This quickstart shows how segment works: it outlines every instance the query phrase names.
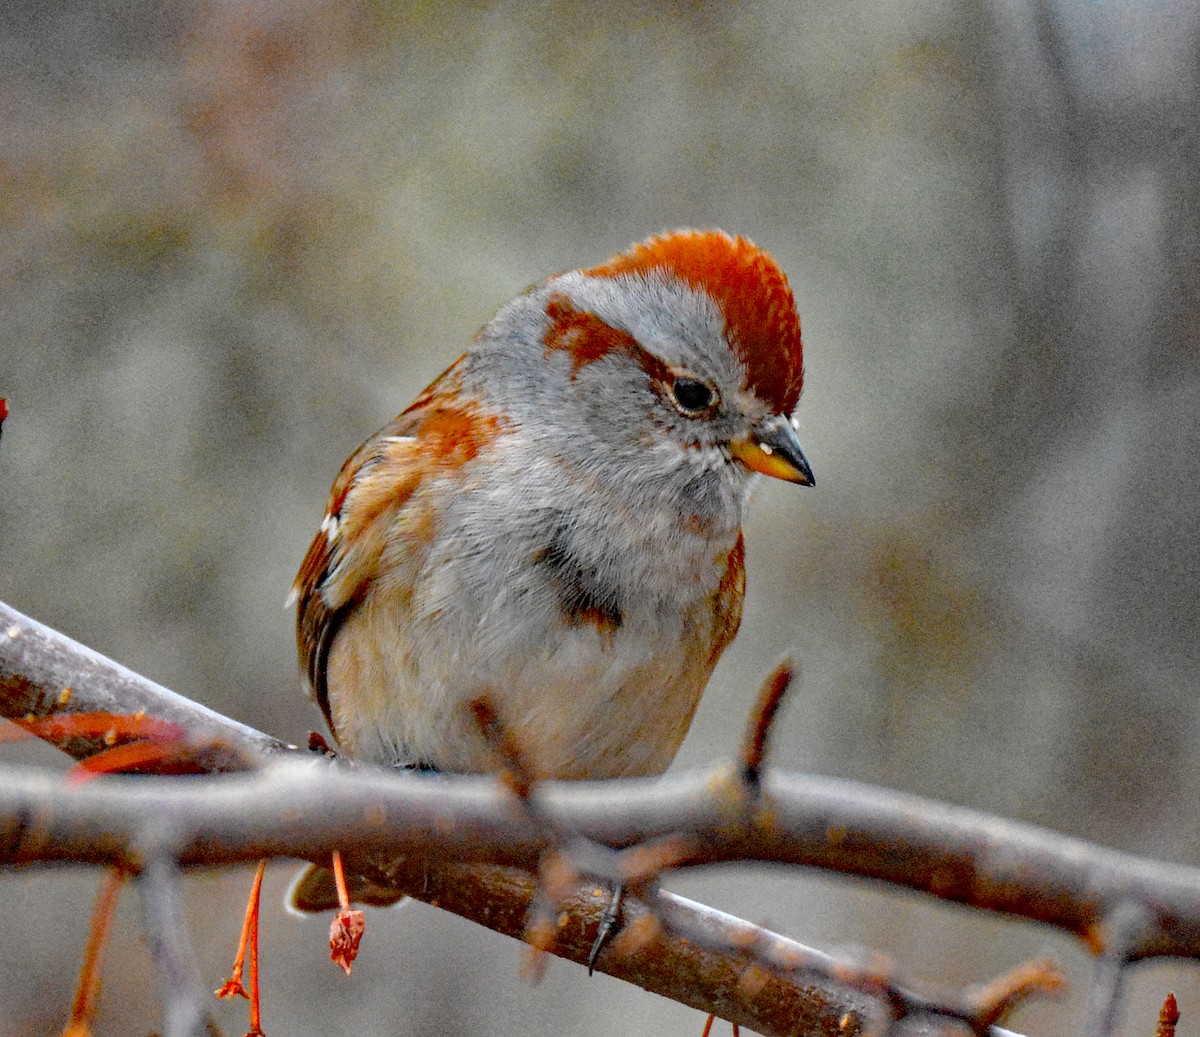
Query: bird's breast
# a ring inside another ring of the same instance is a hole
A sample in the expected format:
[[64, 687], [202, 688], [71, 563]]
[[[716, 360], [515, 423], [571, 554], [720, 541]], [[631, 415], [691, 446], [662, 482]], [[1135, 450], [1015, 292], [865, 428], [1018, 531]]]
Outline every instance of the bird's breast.
[[443, 520], [424, 547], [414, 581], [401, 587], [376, 586], [345, 625], [331, 654], [330, 698], [340, 736], [352, 753], [388, 763], [421, 764], [449, 771], [489, 771], [498, 765], [470, 720], [467, 704], [485, 694], [520, 742], [538, 772], [549, 777], [593, 779], [661, 773], [678, 750], [715, 663], [737, 626], [742, 593], [740, 529], [717, 527], [677, 507], [630, 499], [630, 493], [559, 478], [552, 494], [545, 485], [524, 496], [555, 503], [534, 509], [520, 506], [521, 483], [476, 487], [439, 507]]

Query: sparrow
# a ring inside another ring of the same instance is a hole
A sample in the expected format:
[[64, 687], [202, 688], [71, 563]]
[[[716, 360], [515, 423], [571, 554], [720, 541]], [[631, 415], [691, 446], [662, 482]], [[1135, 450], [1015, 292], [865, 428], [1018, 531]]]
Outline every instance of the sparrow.
[[[603, 779], [660, 774], [672, 763], [716, 663], [739, 628], [745, 589], [743, 524], [751, 491], [761, 474], [805, 486], [815, 482], [792, 419], [803, 385], [801, 326], [787, 278], [772, 257], [749, 241], [717, 230], [679, 230], [648, 238], [600, 264], [551, 276], [509, 301], [477, 334], [469, 348], [400, 415], [361, 445], [343, 465], [294, 585], [300, 667], [342, 753], [386, 766], [447, 772], [492, 772], [498, 763], [466, 706], [484, 692], [518, 738], [537, 776], [558, 779]], [[311, 912], [337, 905], [328, 874], [313, 867], [292, 887], [292, 907]], [[362, 903], [389, 903], [401, 898], [395, 891], [359, 892]]]

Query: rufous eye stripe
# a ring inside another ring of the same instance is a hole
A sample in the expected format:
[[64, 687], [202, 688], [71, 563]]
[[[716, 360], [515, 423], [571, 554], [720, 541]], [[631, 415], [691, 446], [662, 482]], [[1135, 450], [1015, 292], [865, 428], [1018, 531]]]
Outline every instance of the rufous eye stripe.
[[799, 399], [803, 378], [801, 330], [793, 296], [785, 275], [770, 255], [742, 237], [734, 238], [720, 231], [678, 231], [657, 236], [635, 245], [598, 266], [582, 271], [589, 276], [607, 277], [663, 271], [710, 295], [724, 314], [726, 337], [746, 368], [749, 386], [778, 413], [791, 413]]
[[554, 352], [564, 352], [571, 358], [572, 378], [585, 366], [614, 353], [619, 353], [631, 356], [654, 382], [669, 384], [672, 377], [670, 370], [660, 359], [643, 348], [632, 335], [609, 324], [595, 313], [577, 308], [568, 297], [562, 294], [553, 294], [546, 301], [546, 313], [551, 321], [542, 339], [548, 356]]

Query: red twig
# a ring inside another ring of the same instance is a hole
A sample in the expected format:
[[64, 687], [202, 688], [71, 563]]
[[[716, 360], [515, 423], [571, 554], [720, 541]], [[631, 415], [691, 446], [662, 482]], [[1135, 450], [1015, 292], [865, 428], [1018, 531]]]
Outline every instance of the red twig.
[[[264, 858], [257, 867], [245, 913], [239, 945], [229, 980], [215, 993], [218, 998], [224, 999], [239, 996], [249, 999], [250, 1029], [245, 1037], [263, 1037], [261, 1026], [261, 1006], [259, 992], [259, 964], [258, 945], [261, 898], [261, 889], [267, 862]], [[249, 966], [250, 990], [246, 990], [241, 978], [247, 962]]]
[[69, 1019], [61, 1037], [90, 1037], [94, 1020], [98, 1010], [101, 985], [101, 965], [104, 948], [110, 931], [123, 879], [122, 873], [116, 868], [104, 871], [95, 900], [89, 932], [80, 969], [78, 983]]
[[967, 1001], [973, 1013], [972, 1026], [979, 1033], [986, 1033], [991, 1026], [1003, 1024], [1017, 1007], [1034, 997], [1059, 997], [1067, 988], [1066, 978], [1054, 963], [1047, 959], [1036, 959], [1018, 966], [1008, 973], [995, 979], [971, 994]]
[[331, 922], [330, 935], [331, 958], [347, 975], [351, 974], [353, 963], [358, 954], [361, 940], [365, 930], [365, 912], [351, 906], [341, 854], [336, 849], [332, 854], [332, 867], [339, 899], [339, 909]]
[[1156, 1037], [1175, 1037], [1177, 1024], [1180, 1018], [1180, 1014], [1174, 992], [1169, 992], [1164, 1000], [1158, 1019], [1156, 1030]]
[[773, 670], [764, 683], [750, 715], [750, 722], [739, 755], [739, 768], [742, 777], [747, 786], [756, 791], [760, 783], [761, 766], [765, 758], [768, 736], [784, 697], [793, 679], [793, 663], [786, 659]]

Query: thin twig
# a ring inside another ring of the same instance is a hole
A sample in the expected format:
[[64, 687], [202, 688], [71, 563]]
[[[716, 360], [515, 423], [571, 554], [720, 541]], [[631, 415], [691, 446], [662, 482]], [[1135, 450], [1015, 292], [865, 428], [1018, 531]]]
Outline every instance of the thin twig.
[[201, 984], [198, 964], [187, 932], [180, 895], [178, 869], [169, 853], [156, 837], [153, 844], [144, 850], [144, 861], [138, 881], [143, 903], [150, 946], [161, 970], [164, 990], [164, 1037], [211, 1037], [216, 1027], [205, 1009], [206, 996]]
[[502, 764], [498, 771], [504, 781], [521, 800], [528, 802], [537, 779], [536, 772], [527, 748], [515, 733], [503, 722], [490, 695], [482, 694], [470, 701], [467, 708], [480, 732]]
[[1018, 966], [1004, 975], [969, 993], [966, 1005], [972, 1017], [972, 1026], [978, 1034], [1004, 1022], [1021, 1005], [1035, 997], [1060, 997], [1066, 990], [1066, 978], [1054, 963], [1047, 959], [1037, 959]]
[[99, 1005], [103, 953], [114, 915], [123, 879], [122, 873], [116, 869], [109, 869], [103, 872], [93, 908], [89, 932], [82, 960], [77, 987], [68, 1022], [63, 1032], [63, 1037], [85, 1037], [90, 1034]]
[[739, 756], [739, 768], [742, 779], [749, 788], [755, 791], [759, 788], [761, 767], [766, 755], [768, 736], [784, 697], [792, 682], [794, 669], [791, 659], [785, 659], [773, 670], [764, 683], [750, 715], [750, 720]]
[[1174, 993], [1170, 991], [1165, 998], [1159, 1014], [1155, 1037], [1175, 1037], [1177, 1024], [1180, 1018], [1180, 1014]]
[[262, 1025], [260, 978], [260, 937], [261, 915], [261, 888], [264, 875], [266, 861], [261, 861], [256, 871], [255, 886], [253, 893], [254, 909], [250, 919], [249, 946], [250, 957], [249, 962], [249, 1029], [245, 1037], [264, 1037]]
[[[264, 858], [257, 866], [244, 917], [238, 949], [229, 979], [215, 993], [216, 998], [225, 999], [240, 996], [249, 1000], [249, 1028], [246, 1037], [263, 1037], [261, 1018], [261, 1005], [259, 983], [259, 931], [261, 900], [261, 891], [267, 862]], [[250, 986], [248, 991], [243, 983], [242, 976], [248, 964]]]
[[1124, 975], [1131, 958], [1131, 949], [1139, 944], [1152, 928], [1151, 916], [1145, 907], [1125, 898], [1104, 914], [1102, 923], [1093, 931], [1092, 942], [1098, 953], [1092, 984], [1089, 990], [1086, 1012], [1086, 1033], [1091, 1037], [1109, 1037], [1115, 1031]]
[[649, 839], [622, 852], [618, 858], [619, 880], [632, 894], [644, 899], [652, 896], [663, 873], [679, 867], [685, 862], [695, 858], [697, 852], [696, 841], [699, 837], [692, 833], [675, 833], [659, 838]]

